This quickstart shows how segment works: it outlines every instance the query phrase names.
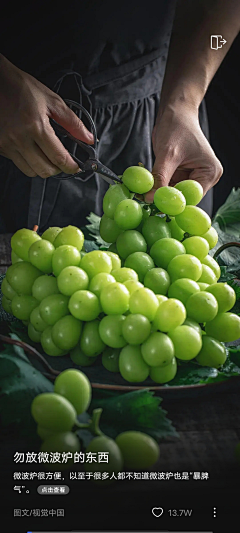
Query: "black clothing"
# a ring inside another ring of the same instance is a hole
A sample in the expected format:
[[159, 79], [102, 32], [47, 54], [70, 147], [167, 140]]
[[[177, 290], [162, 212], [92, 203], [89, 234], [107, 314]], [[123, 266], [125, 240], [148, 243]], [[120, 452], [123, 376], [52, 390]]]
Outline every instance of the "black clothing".
[[[66, 18], [66, 32], [60, 35], [64, 42], [60, 44], [59, 56], [54, 46], [46, 50], [34, 42], [33, 53], [35, 57], [31, 54], [30, 46], [26, 47], [27, 56], [14, 64], [35, 76], [62, 97], [77, 101], [83, 98], [83, 104], [91, 113], [95, 122], [99, 139], [98, 152], [99, 159], [117, 174], [121, 174], [128, 166], [135, 165], [140, 161], [151, 171], [153, 161], [151, 136], [158, 108], [168, 49], [175, 1], [151, 0], [147, 11], [141, 12], [141, 18], [133, 24], [139, 12], [139, 5], [135, 16], [133, 2], [129, 0], [127, 4], [123, 1], [115, 14], [107, 12], [108, 1], [97, 2], [102, 6], [96, 11], [92, 2], [81, 2], [81, 15], [83, 5], [93, 16], [89, 16], [88, 21], [80, 24], [77, 18]], [[63, 181], [53, 178], [47, 179], [41, 218], [40, 231], [44, 231], [48, 226], [64, 226], [71, 224], [80, 227], [86, 224], [86, 217], [91, 211], [102, 215], [102, 200], [108, 186], [102, 178], [96, 174], [85, 183], [74, 179]], [[0, 157], [0, 176], [3, 187], [0, 202], [0, 232], [13, 232], [22, 227], [32, 228], [37, 222], [37, 217], [44, 181], [40, 178], [28, 178], [8, 159]], [[206, 111], [204, 103], [200, 106], [200, 123], [204, 133], [208, 138], [208, 128]], [[102, 27], [96, 28], [91, 50], [84, 44], [90, 39], [86, 35], [87, 30], [92, 34], [93, 26], [101, 21]], [[203, 207], [211, 214], [211, 193], [207, 194]], [[75, 40], [69, 40], [70, 24], [75, 28]], [[72, 64], [58, 70], [55, 65], [69, 63], [70, 55]], [[79, 76], [73, 75], [74, 70], [83, 76], [83, 85], [79, 84]], [[149, 17], [150, 5], [157, 5], [158, 9], [151, 12], [151, 21]], [[76, 41], [79, 29], [83, 28], [83, 34], [79, 36], [80, 42]], [[46, 35], [44, 22], [42, 19], [42, 35]], [[54, 25], [53, 32], [55, 37], [59, 27]], [[6, 57], [14, 62], [14, 58], [5, 52]], [[45, 41], [49, 44], [51, 36], [47, 35]], [[105, 39], [105, 46], [101, 48], [102, 39]], [[31, 69], [22, 66], [26, 65], [31, 63]], [[85, 53], [89, 61], [82, 59]], [[51, 9], [49, 18], [54, 17]], [[76, 61], [72, 60], [74, 51]], [[68, 58], [63, 57], [64, 50]], [[43, 63], [43, 55], [47, 62]]]

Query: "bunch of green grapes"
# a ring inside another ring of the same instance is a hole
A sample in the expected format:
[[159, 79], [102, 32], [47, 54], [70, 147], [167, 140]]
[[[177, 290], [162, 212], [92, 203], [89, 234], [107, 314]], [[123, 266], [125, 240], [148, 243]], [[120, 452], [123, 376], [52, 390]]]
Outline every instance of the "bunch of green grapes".
[[[53, 392], [41, 393], [34, 398], [31, 407], [31, 413], [37, 425], [37, 432], [42, 440], [41, 451], [50, 453], [79, 452], [82, 447], [77, 432], [80, 426], [77, 417], [88, 409], [92, 395], [91, 385], [86, 375], [81, 371], [74, 369], [69, 369], [60, 373], [55, 381]], [[89, 429], [94, 435], [85, 452], [108, 452], [108, 461], [100, 464], [87, 462], [85, 465], [86, 471], [97, 472], [119, 473], [124, 467], [140, 469], [147, 468], [153, 465], [159, 459], [159, 445], [153, 438], [144, 433], [136, 431], [127, 431], [118, 435], [115, 441], [102, 433], [98, 425], [94, 428], [89, 419]], [[50, 465], [53, 469], [57, 466], [58, 470], [68, 468], [73, 464], [73, 459], [69, 459], [64, 463], [59, 463]]]
[[119, 373], [126, 382], [143, 383], [149, 376], [155, 383], [164, 384], [172, 380], [177, 372], [178, 362], [195, 360], [202, 365], [219, 368], [227, 358], [224, 342], [233, 341], [240, 337], [240, 318], [231, 311], [236, 299], [235, 292], [227, 283], [219, 283], [220, 267], [208, 252], [217, 245], [218, 236], [208, 215], [197, 206], [203, 195], [202, 187], [198, 182], [191, 180], [182, 181], [174, 187], [162, 187], [155, 192], [153, 208], [134, 199], [134, 194], [145, 194], [153, 187], [153, 175], [143, 167], [130, 167], [123, 173], [122, 183], [109, 186], [103, 200], [103, 214], [100, 224], [100, 235], [109, 245], [108, 249], [83, 253], [84, 238], [81, 230], [72, 226], [64, 228], [48, 228], [41, 237], [35, 232], [25, 229], [18, 230], [12, 238], [12, 261], [2, 285], [4, 309], [23, 321], [28, 327], [28, 335], [33, 342], [40, 342], [45, 353], [52, 356], [61, 356], [69, 353], [73, 362], [81, 367], [93, 364], [98, 357], [107, 371]]

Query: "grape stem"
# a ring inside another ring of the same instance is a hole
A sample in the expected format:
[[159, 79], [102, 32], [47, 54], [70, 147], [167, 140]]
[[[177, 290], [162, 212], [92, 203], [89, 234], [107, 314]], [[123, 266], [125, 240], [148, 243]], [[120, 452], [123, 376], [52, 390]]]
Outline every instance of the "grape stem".
[[230, 243], [226, 243], [219, 247], [214, 254], [213, 257], [215, 259], [226, 249], [230, 247], [240, 247], [240, 243], [238, 242], [228, 242]]
[[20, 347], [26, 352], [38, 359], [47, 369], [51, 375], [52, 376], [54, 376], [54, 378], [60, 374], [60, 372], [52, 368], [42, 355], [33, 347], [22, 341], [13, 339], [7, 336], [0, 334], [0, 340], [4, 343], [15, 345]]
[[78, 429], [87, 429], [95, 436], [101, 436], [105, 434], [100, 430], [99, 425], [100, 418], [103, 410], [102, 408], [98, 408], [93, 410], [92, 417], [89, 421], [89, 423], [80, 423], [77, 419], [75, 422], [75, 427], [76, 425]]

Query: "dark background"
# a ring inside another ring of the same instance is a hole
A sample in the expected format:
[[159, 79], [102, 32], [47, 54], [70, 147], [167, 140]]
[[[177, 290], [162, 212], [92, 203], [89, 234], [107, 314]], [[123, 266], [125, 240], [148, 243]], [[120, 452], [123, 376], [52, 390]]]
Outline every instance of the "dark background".
[[214, 187], [214, 192], [213, 215], [226, 199], [233, 187], [240, 187], [240, 181], [239, 157], [240, 147], [240, 130], [239, 126], [240, 120], [240, 77], [239, 73], [240, 55], [240, 35], [238, 35], [211, 83], [206, 95], [206, 102], [209, 122], [210, 136], [210, 142], [213, 149], [223, 166], [224, 170], [223, 175], [218, 184]]

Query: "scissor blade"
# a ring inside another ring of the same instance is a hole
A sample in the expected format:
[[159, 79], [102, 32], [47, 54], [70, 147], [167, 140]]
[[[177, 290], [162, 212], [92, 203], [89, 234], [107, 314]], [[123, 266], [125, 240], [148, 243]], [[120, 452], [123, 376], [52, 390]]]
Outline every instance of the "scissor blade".
[[84, 169], [87, 170], [91, 169], [95, 172], [99, 174], [104, 180], [110, 184], [118, 183], [122, 183], [121, 179], [113, 172], [107, 167], [100, 162], [99, 160], [94, 158], [95, 159], [88, 159], [84, 164]]

